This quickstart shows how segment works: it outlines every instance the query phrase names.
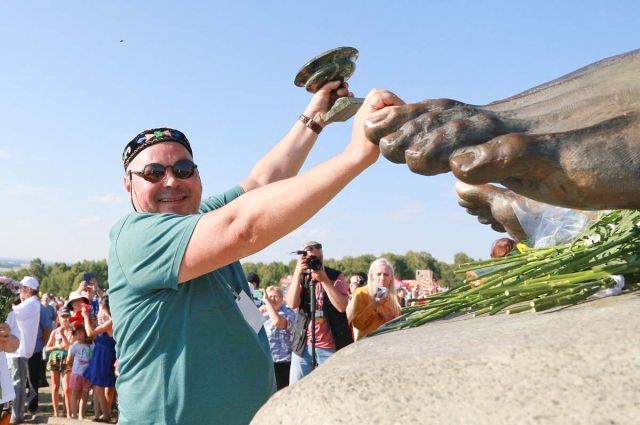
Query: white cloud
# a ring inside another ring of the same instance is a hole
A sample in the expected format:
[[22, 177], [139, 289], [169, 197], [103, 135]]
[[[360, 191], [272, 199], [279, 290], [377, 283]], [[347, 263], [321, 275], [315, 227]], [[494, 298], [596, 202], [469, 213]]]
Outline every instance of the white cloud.
[[82, 217], [78, 219], [78, 222], [81, 224], [92, 224], [97, 223], [101, 221], [101, 217], [99, 216], [92, 216], [88, 217]]
[[52, 193], [52, 190], [48, 189], [43, 186], [38, 186], [22, 184], [10, 184], [4, 187], [4, 192], [9, 195], [14, 196], [21, 197], [39, 195], [44, 195]]
[[391, 220], [398, 222], [407, 222], [425, 213], [425, 208], [424, 204], [420, 203], [408, 203], [395, 210], [390, 213]]
[[0, 159], [7, 158], [9, 157], [9, 154], [5, 151], [1, 149], [0, 150]]
[[110, 204], [108, 205], [118, 204], [122, 202], [122, 198], [114, 194], [110, 193], [107, 193], [109, 194], [92, 196], [88, 198], [90, 202], [93, 202], [101, 204]]

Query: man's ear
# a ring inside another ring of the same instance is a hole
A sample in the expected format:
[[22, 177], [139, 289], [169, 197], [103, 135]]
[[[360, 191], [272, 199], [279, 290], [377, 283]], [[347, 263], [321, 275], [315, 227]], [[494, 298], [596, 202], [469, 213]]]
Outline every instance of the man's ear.
[[123, 180], [124, 187], [127, 193], [131, 193], [131, 172], [129, 171], [124, 175]]

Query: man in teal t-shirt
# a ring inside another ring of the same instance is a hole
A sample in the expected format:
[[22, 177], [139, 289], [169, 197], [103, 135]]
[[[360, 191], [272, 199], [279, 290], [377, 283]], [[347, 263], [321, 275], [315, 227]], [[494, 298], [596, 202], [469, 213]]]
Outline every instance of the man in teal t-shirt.
[[117, 387], [121, 424], [247, 424], [275, 389], [272, 361], [264, 330], [257, 333], [244, 318], [253, 312], [241, 311], [236, 302], [237, 294], [250, 295], [246, 279], [238, 260], [256, 252], [300, 226], [321, 208], [348, 183], [377, 159], [380, 150], [365, 137], [363, 122], [387, 105], [399, 105], [403, 102], [389, 91], [375, 90], [368, 95], [355, 119], [351, 142], [343, 152], [303, 174], [296, 176], [325, 122], [320, 118], [328, 109], [336, 92], [341, 97], [348, 93], [347, 84], [337, 81], [326, 84], [316, 93], [300, 118], [279, 143], [260, 160], [242, 183], [221, 195], [202, 201], [202, 186], [189, 141], [181, 132], [167, 128], [152, 129], [141, 133], [128, 143], [123, 153], [125, 172], [124, 185], [135, 211], [118, 221], [112, 229], [109, 259], [110, 302], [113, 319], [119, 372]]
[[[181, 259], [200, 215], [139, 214], [131, 213], [116, 224], [111, 231], [112, 244], [109, 256], [109, 275], [113, 283], [110, 290], [113, 313], [121, 325], [116, 327], [116, 336], [119, 350], [119, 369], [125, 372], [118, 379], [118, 393], [131, 395], [121, 401], [122, 419], [136, 423], [196, 423], [203, 421], [202, 411], [218, 419], [216, 423], [248, 423], [253, 415], [276, 389], [268, 343], [263, 330], [259, 335], [249, 326], [236, 306], [233, 292], [248, 291], [246, 279], [238, 261], [179, 285], [178, 276]], [[223, 195], [204, 200], [200, 212], [205, 213], [223, 205], [242, 194], [242, 188], [236, 187]], [[154, 267], [147, 267], [148, 261], [153, 261]], [[242, 347], [241, 353], [232, 347]], [[162, 382], [166, 385], [147, 384]], [[136, 274], [128, 276], [132, 269]]]

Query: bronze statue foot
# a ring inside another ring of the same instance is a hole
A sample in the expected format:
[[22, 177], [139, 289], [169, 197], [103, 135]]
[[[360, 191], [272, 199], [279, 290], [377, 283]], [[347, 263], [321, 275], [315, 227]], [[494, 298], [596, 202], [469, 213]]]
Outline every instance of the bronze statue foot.
[[472, 184], [498, 182], [520, 195], [546, 203], [568, 207], [594, 210], [612, 208], [640, 208], [640, 49], [626, 54], [603, 60], [559, 79], [507, 99], [482, 106], [470, 105], [448, 99], [430, 100], [403, 106], [387, 108], [373, 120], [366, 123], [369, 139], [379, 142], [382, 154], [393, 162], [405, 162], [413, 172], [431, 176], [451, 170], [460, 180]]
[[456, 191], [459, 197], [458, 204], [467, 210], [469, 214], [477, 216], [480, 223], [490, 225], [495, 230], [499, 232], [508, 232], [513, 239], [520, 241], [527, 239], [527, 235], [520, 224], [514, 210], [514, 205], [523, 200], [524, 198], [510, 190], [487, 184], [479, 185], [470, 185], [460, 181], [456, 183]]

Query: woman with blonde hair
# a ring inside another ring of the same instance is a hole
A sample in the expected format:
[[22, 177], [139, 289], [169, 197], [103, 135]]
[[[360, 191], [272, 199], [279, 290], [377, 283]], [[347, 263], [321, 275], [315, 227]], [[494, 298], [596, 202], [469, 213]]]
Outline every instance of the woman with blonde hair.
[[400, 307], [396, 294], [394, 270], [392, 265], [386, 258], [378, 258], [370, 265], [368, 276], [368, 285], [357, 288], [346, 309], [348, 319], [357, 332], [356, 340], [364, 337], [377, 329], [383, 324], [400, 315]]

